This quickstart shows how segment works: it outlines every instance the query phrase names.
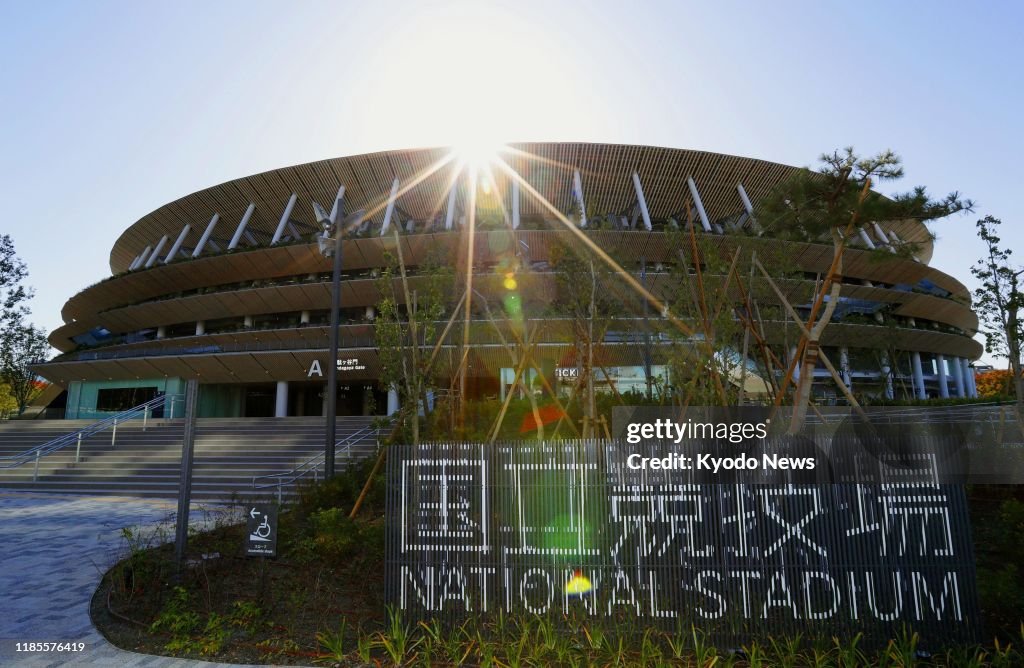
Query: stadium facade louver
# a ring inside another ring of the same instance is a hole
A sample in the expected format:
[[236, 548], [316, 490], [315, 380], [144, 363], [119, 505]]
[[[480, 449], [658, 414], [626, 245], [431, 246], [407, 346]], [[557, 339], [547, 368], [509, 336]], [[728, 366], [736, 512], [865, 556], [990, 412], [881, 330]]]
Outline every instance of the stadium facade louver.
[[[322, 256], [315, 238], [321, 233], [312, 202], [330, 207], [342, 185], [344, 211], [367, 210], [370, 217], [345, 241], [338, 414], [394, 411], [398, 394], [381, 386], [373, 322], [381, 272], [397, 231], [415, 287], [416, 267], [433, 248], [448, 248], [456, 258], [463, 243], [471, 201], [475, 201], [474, 286], [481, 299], [501, 295], [509, 257], [515, 258], [516, 286], [524, 304], [551, 304], [558, 289], [550, 249], [580, 241], [558, 218], [565, 215], [655, 293], [678, 257], [669, 246], [671, 231], [688, 225], [727, 258], [739, 243], [762, 254], [784, 256], [798, 271], [783, 282], [796, 307], [832, 262], [831, 244], [780, 240], [763, 234], [754, 215], [758, 201], [797, 168], [765, 161], [705, 152], [643, 146], [572, 143], [512, 144], [501, 158], [522, 180], [499, 168], [472, 193], [468, 169], [445, 148], [389, 151], [320, 161], [248, 176], [187, 195], [146, 215], [123, 232], [110, 252], [111, 276], [69, 298], [62, 311], [64, 323], [49, 338], [62, 354], [37, 368], [40, 374], [66, 388], [66, 417], [79, 418], [122, 408], [160, 393], [180, 392], [186, 377], [201, 379], [200, 411], [203, 416], [321, 415], [330, 305], [331, 260]], [[978, 325], [965, 285], [928, 265], [934, 241], [918, 221], [901, 221], [884, 227], [870, 222], [859, 229], [844, 258], [841, 301], [821, 343], [856, 393], [920, 398], [977, 395], [970, 362], [983, 352], [972, 336]], [[627, 323], [604, 334], [600, 385], [625, 391], [642, 389], [648, 373], [666, 374], [661, 340], [638, 346], [637, 327]], [[475, 396], [504, 396], [514, 376], [508, 351], [475, 311], [467, 391]], [[573, 356], [564, 318], [537, 307], [540, 330], [536, 354], [550, 370], [561, 370]], [[766, 308], [762, 320], [766, 338], [785, 355], [799, 335], [783, 311]], [[460, 340], [454, 332], [442, 349], [439, 375], [455, 373], [453, 357]], [[842, 399], [824, 369], [814, 391], [819, 400]], [[914, 244], [914, 254], [883, 254], [904, 244]], [[640, 299], [622, 318], [639, 320]]]

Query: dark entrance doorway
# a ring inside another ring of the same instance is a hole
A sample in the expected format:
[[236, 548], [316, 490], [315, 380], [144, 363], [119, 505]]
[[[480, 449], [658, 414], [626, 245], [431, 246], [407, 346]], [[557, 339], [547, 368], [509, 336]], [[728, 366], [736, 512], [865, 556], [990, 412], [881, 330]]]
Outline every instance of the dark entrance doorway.
[[243, 417], [274, 417], [276, 389], [274, 385], [261, 385], [248, 385], [245, 389], [243, 405]]
[[[386, 411], [387, 394], [379, 390], [372, 384], [357, 382], [339, 383], [337, 397], [336, 416], [358, 416], [381, 415]], [[321, 382], [292, 382], [289, 388], [289, 405], [288, 414], [294, 416], [322, 416], [324, 412], [324, 397], [326, 386]]]
[[373, 385], [360, 383], [346, 383], [338, 385], [336, 412], [337, 416], [365, 416], [381, 414], [386, 407], [386, 394], [377, 390]]

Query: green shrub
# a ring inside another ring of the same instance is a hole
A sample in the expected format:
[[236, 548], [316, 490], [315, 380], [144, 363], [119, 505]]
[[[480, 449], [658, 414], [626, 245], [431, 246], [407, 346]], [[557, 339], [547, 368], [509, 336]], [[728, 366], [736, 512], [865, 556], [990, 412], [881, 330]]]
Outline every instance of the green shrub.
[[384, 551], [384, 528], [382, 524], [369, 524], [363, 521], [355, 521], [349, 518], [346, 511], [341, 508], [332, 508], [313, 513], [310, 517], [312, 552], [328, 561], [338, 562], [347, 560], [356, 556], [382, 558]]
[[[330, 480], [304, 485], [299, 488], [299, 495], [297, 508], [301, 516], [310, 516], [314, 513], [326, 509], [336, 508], [351, 509], [363, 489], [375, 462], [373, 457], [364, 461], [356, 463], [339, 472]], [[385, 482], [382, 468], [375, 477], [363, 505], [369, 510], [383, 510], [385, 495]]]
[[263, 617], [263, 610], [253, 601], [236, 600], [232, 605], [232, 610], [228, 618], [229, 623], [233, 626], [241, 628], [249, 632], [255, 630], [257, 622]]
[[200, 626], [200, 616], [195, 612], [188, 610], [189, 594], [185, 588], [179, 586], [174, 588], [172, 595], [149, 628], [152, 633], [164, 632], [171, 634], [171, 639], [165, 648], [172, 652], [192, 650], [192, 637], [198, 630]]

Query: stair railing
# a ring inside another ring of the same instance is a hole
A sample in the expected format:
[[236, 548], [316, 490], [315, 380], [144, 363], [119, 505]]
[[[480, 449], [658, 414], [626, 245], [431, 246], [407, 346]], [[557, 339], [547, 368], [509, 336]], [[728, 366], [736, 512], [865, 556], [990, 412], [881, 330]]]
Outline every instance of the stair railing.
[[[318, 481], [320, 476], [320, 468], [324, 465], [325, 456], [322, 452], [307, 459], [290, 470], [278, 473], [253, 476], [252, 489], [256, 491], [276, 488], [276, 492], [278, 504], [282, 503], [284, 486], [293, 485], [299, 480], [312, 475], [314, 482]], [[350, 458], [353, 445], [372, 436], [375, 440], [379, 435], [381, 429], [371, 426], [366, 426], [339, 440], [335, 444], [335, 457]]]
[[13, 455], [0, 456], [0, 469], [12, 469], [17, 468], [29, 462], [34, 462], [33, 481], [37, 483], [41, 458], [75, 444], [75, 464], [79, 463], [81, 458], [81, 448], [83, 440], [110, 429], [111, 435], [111, 447], [116, 446], [117, 428], [130, 420], [142, 418], [144, 431], [148, 426], [149, 420], [157, 409], [168, 405], [172, 410], [178, 395], [169, 395], [165, 394], [139, 405], [117, 413], [89, 425], [80, 430], [62, 435], [44, 443]]

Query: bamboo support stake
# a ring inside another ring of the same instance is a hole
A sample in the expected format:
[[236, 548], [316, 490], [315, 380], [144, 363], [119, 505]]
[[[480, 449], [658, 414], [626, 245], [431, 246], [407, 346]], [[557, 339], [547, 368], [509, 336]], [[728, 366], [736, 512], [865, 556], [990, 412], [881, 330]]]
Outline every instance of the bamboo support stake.
[[[844, 396], [864, 419], [868, 419], [867, 415], [852, 394], [842, 378], [823, 351], [819, 350], [817, 355], [821, 360]], [[764, 274], [769, 284], [776, 293], [787, 312], [794, 320], [805, 336], [810, 336], [810, 332], [805, 324], [801, 320], [795, 310], [758, 261], [758, 266]]]

